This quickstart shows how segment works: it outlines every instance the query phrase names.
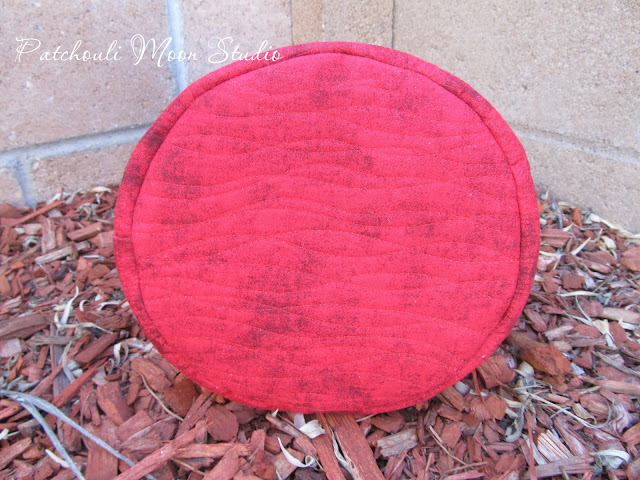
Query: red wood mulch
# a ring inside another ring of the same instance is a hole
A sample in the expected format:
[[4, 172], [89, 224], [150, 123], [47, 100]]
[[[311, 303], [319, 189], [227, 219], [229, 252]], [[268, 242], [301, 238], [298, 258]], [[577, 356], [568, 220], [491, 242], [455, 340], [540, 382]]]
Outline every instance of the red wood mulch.
[[[542, 245], [533, 291], [519, 322], [504, 344], [477, 371], [443, 393], [414, 407], [375, 416], [326, 415], [306, 416], [257, 410], [229, 401], [194, 385], [154, 351], [135, 321], [122, 292], [114, 262], [112, 242], [114, 188], [73, 195], [30, 210], [0, 204], [0, 366], [0, 478], [75, 479], [69, 460], [88, 479], [138, 479], [148, 474], [157, 479], [358, 479], [582, 478], [639, 479], [640, 334], [640, 239], [570, 205], [541, 199]], [[304, 423], [314, 420], [327, 432], [312, 439], [299, 431]], [[132, 467], [89, 439], [100, 439], [136, 465]], [[295, 467], [281, 450], [280, 442], [299, 463], [312, 467]]]

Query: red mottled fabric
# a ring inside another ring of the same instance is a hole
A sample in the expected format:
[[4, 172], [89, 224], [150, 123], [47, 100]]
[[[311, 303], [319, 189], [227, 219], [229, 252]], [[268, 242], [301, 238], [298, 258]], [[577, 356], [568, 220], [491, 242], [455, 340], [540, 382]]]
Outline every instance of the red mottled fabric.
[[504, 339], [522, 310], [530, 290], [538, 252], [539, 225], [536, 199], [527, 159], [519, 141], [497, 111], [473, 89], [452, 75], [411, 55], [380, 47], [351, 43], [315, 43], [284, 48], [278, 61], [240, 61], [213, 72], [191, 85], [162, 113], [137, 146], [126, 169], [117, 204], [114, 242], [117, 265], [126, 296], [148, 337], [167, 359], [197, 383], [223, 396], [251, 406], [300, 412], [381, 412], [413, 405], [438, 393], [476, 368]]

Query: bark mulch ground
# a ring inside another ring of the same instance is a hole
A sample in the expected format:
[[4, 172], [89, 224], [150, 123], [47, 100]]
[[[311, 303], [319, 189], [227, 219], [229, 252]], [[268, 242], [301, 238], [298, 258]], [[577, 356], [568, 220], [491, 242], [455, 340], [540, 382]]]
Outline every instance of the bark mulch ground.
[[145, 338], [124, 297], [115, 267], [112, 242], [113, 210], [117, 187], [67, 195], [31, 210], [0, 204], [0, 478], [57, 479], [143, 479], [285, 479], [310, 480], [377, 479], [580, 478], [639, 479], [640, 317], [640, 239], [579, 208], [540, 197], [542, 240], [535, 285], [523, 314], [505, 343], [475, 372], [437, 396], [411, 408], [373, 416], [313, 415], [263, 411], [240, 405], [198, 387], [163, 359]]

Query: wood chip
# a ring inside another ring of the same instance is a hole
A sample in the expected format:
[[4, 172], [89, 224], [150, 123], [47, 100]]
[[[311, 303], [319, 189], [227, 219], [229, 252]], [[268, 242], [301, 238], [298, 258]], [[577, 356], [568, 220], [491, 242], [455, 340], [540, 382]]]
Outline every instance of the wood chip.
[[502, 384], [508, 384], [515, 378], [516, 374], [514, 370], [509, 367], [505, 358], [501, 355], [493, 355], [478, 367], [478, 371], [484, 380], [486, 387], [490, 389]]
[[453, 449], [456, 447], [461, 436], [461, 430], [459, 422], [453, 422], [446, 424], [440, 436], [440, 437], [444, 444], [451, 449]]
[[236, 450], [237, 455], [242, 456], [252, 455], [254, 452], [251, 447], [243, 444], [235, 443], [227, 443], [205, 444], [194, 443], [190, 445], [183, 447], [176, 452], [174, 458], [184, 459], [197, 458], [221, 458], [232, 449]]
[[67, 386], [54, 398], [53, 403], [56, 406], [60, 407], [74, 398], [78, 394], [80, 390], [94, 375], [98, 369], [102, 367], [102, 363], [98, 363], [93, 365]]
[[19, 354], [23, 347], [23, 341], [18, 338], [11, 338], [9, 339], [4, 339], [0, 340], [0, 358], [9, 358]]
[[[276, 470], [280, 477], [284, 479], [288, 477], [295, 471], [297, 467], [288, 460], [282, 452], [274, 457], [273, 464]], [[296, 450], [288, 448], [287, 451], [288, 453], [302, 463], [304, 460], [304, 455]]]
[[640, 457], [639, 457], [629, 464], [626, 470], [626, 474], [629, 480], [640, 480]]
[[478, 470], [470, 470], [470, 471], [462, 473], [452, 475], [448, 475], [444, 478], [447, 480], [468, 480], [485, 477], [484, 473]]
[[[566, 459], [565, 459], [543, 465], [539, 465], [535, 467], [535, 471], [537, 478], [547, 478], [567, 474], [584, 474], [590, 471], [593, 460], [591, 457], [571, 457]], [[528, 474], [523, 478], [531, 478]]]
[[204, 480], [231, 480], [238, 471], [240, 466], [237, 448], [231, 448], [211, 471], [205, 475]]
[[[117, 476], [119, 462], [117, 458], [93, 442], [87, 441], [88, 449], [87, 463], [85, 473], [86, 479], [111, 480]], [[116, 425], [108, 421], [103, 421], [99, 427], [95, 428], [90, 428], [93, 434], [97, 436], [112, 446], [117, 446], [117, 439], [115, 435]]]
[[437, 412], [441, 417], [458, 422], [462, 420], [462, 415], [460, 412], [445, 404], [442, 404], [437, 407]]
[[396, 411], [387, 414], [379, 415], [375, 416], [371, 418], [371, 423], [380, 429], [388, 433], [394, 433], [399, 431], [404, 425], [405, 421], [400, 412]]
[[640, 325], [640, 313], [629, 310], [618, 308], [606, 307], [601, 310], [603, 311], [598, 315], [601, 319], [602, 318], [621, 321], [632, 324]]
[[626, 430], [622, 436], [622, 440], [627, 443], [631, 445], [635, 445], [640, 443], [640, 422], [634, 426]]
[[105, 334], [92, 342], [83, 350], [78, 353], [74, 358], [75, 361], [82, 364], [91, 362], [115, 342], [118, 338], [118, 333], [114, 332], [114, 333]]
[[485, 400], [485, 404], [487, 409], [491, 415], [495, 420], [501, 420], [505, 417], [507, 407], [507, 403], [499, 397], [495, 395], [489, 395]]
[[[325, 471], [328, 480], [347, 480], [341, 470], [334, 452], [332, 440], [329, 433], [325, 433], [313, 439], [312, 441], [318, 453], [319, 460]], [[316, 418], [326, 432], [330, 432], [329, 425], [324, 415], [322, 414], [316, 414]]]
[[67, 237], [71, 240], [76, 242], [86, 240], [90, 238], [103, 231], [104, 227], [104, 224], [100, 222], [96, 222], [87, 226], [67, 233]]
[[111, 480], [117, 476], [118, 472], [118, 459], [102, 448], [98, 446], [90, 446], [88, 449], [87, 464], [85, 473], [86, 479], [97, 480]]
[[355, 480], [381, 480], [384, 478], [376, 463], [372, 452], [361, 430], [352, 415], [342, 414], [326, 414], [326, 418], [329, 425], [335, 433], [339, 445], [350, 467], [350, 472]]
[[567, 243], [571, 236], [568, 232], [558, 229], [548, 228], [543, 228], [541, 231], [541, 240], [543, 244], [550, 245], [554, 247], [563, 248]]
[[67, 258], [68, 257], [77, 257], [78, 252], [82, 252], [87, 250], [91, 247], [88, 242], [80, 242], [78, 243], [71, 244], [56, 250], [52, 251], [40, 256], [35, 258], [35, 263], [46, 264], [58, 260]]
[[640, 247], [635, 247], [629, 249], [622, 253], [622, 255], [620, 258], [620, 263], [627, 268], [633, 271], [638, 272], [640, 271]]
[[136, 454], [146, 455], [158, 449], [167, 441], [171, 439], [176, 431], [176, 420], [171, 417], [166, 417], [143, 428], [123, 441], [121, 447], [127, 451]]
[[318, 453], [310, 438], [305, 435], [302, 435], [294, 439], [293, 443], [294, 449], [302, 453], [306, 456], [309, 456], [317, 459]]
[[418, 445], [418, 440], [415, 428], [411, 428], [401, 432], [381, 438], [377, 443], [377, 445], [381, 450], [381, 455], [388, 458], [399, 454], [408, 451]]
[[98, 387], [97, 392], [97, 401], [99, 406], [108, 417], [118, 425], [122, 424], [132, 416], [132, 412], [121, 393], [119, 385], [114, 382], [109, 382]]
[[162, 391], [163, 397], [169, 408], [177, 414], [183, 417], [189, 413], [190, 409], [198, 395], [195, 385], [185, 376], [180, 373], [174, 380], [172, 385]]
[[585, 278], [581, 276], [577, 275], [566, 275], [562, 277], [562, 285], [564, 289], [569, 290], [578, 290], [582, 289], [585, 283]]
[[640, 383], [631, 383], [619, 381], [611, 380], [590, 380], [591, 383], [604, 387], [615, 393], [619, 393], [628, 395], [636, 397], [640, 397]]
[[19, 218], [9, 218], [3, 217], [0, 225], [5, 225], [11, 227], [27, 222], [63, 204], [61, 200], [45, 205], [29, 214]]
[[31, 438], [25, 438], [15, 442], [7, 447], [3, 447], [0, 451], [0, 470], [4, 469], [9, 463], [24, 452], [31, 446], [32, 442]]
[[466, 410], [467, 405], [462, 395], [453, 387], [449, 387], [439, 394], [454, 408], [459, 411]]
[[51, 323], [43, 315], [36, 313], [13, 317], [13, 318], [5, 320], [0, 323], [0, 339], [24, 338], [38, 332]]
[[212, 405], [211, 393], [204, 391], [198, 397], [191, 407], [188, 413], [184, 418], [178, 429], [178, 435], [185, 433], [195, 425], [197, 421], [203, 418], [211, 405]]
[[531, 339], [524, 334], [512, 331], [506, 341], [520, 349], [520, 358], [530, 364], [536, 369], [547, 373], [551, 375], [559, 375], [569, 373], [571, 366], [569, 360], [556, 348], [551, 345], [541, 343]]
[[179, 449], [192, 442], [196, 438], [204, 433], [206, 429], [204, 422], [199, 422], [192, 430], [181, 435], [175, 439], [167, 443], [153, 453], [147, 456], [133, 467], [119, 475], [115, 480], [137, 480], [165, 464]]
[[[264, 450], [258, 450], [252, 461], [251, 466], [251, 471], [256, 475], [262, 479], [270, 479], [277, 478], [276, 466], [273, 461], [267, 459], [266, 455]], [[285, 465], [282, 466], [290, 469]]]
[[127, 440], [137, 433], [150, 426], [155, 422], [153, 420], [145, 410], [141, 410], [124, 422], [116, 429], [116, 434], [122, 443]]
[[219, 405], [215, 405], [208, 410], [206, 414], [207, 429], [213, 440], [218, 441], [227, 442], [235, 439], [239, 429], [239, 424], [234, 414], [227, 409]]
[[91, 242], [98, 246], [98, 247], [103, 248], [113, 247], [113, 230], [108, 231], [100, 233], [91, 239]]
[[558, 461], [570, 458], [573, 456], [565, 445], [552, 433], [548, 431], [545, 431], [538, 436], [537, 445], [538, 451], [550, 462]]
[[[541, 313], [534, 309], [530, 308], [525, 308], [523, 313], [527, 319], [530, 323], [533, 329], [537, 332], [545, 332], [547, 329], [547, 323], [542, 316]], [[554, 287], [555, 290], [555, 284]]]
[[131, 366], [134, 370], [145, 378], [151, 388], [156, 392], [160, 392], [172, 385], [172, 384], [166, 376], [163, 370], [152, 362], [150, 360], [138, 357], [133, 359], [131, 363]]

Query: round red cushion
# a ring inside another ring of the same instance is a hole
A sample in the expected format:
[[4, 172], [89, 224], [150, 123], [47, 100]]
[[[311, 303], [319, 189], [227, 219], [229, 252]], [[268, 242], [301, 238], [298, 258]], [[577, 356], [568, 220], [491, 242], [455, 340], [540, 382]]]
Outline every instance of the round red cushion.
[[535, 194], [525, 153], [511, 129], [491, 105], [460, 79], [411, 55], [380, 47], [351, 43], [315, 43], [279, 49], [281, 60], [240, 61], [209, 74], [183, 91], [143, 136], [127, 165], [117, 204], [114, 242], [117, 265], [127, 299], [148, 337], [169, 361], [199, 384], [223, 396], [251, 406], [300, 412], [381, 412], [412, 405], [433, 396], [472, 371], [500, 344], [521, 312], [530, 290], [538, 252], [539, 222]]

